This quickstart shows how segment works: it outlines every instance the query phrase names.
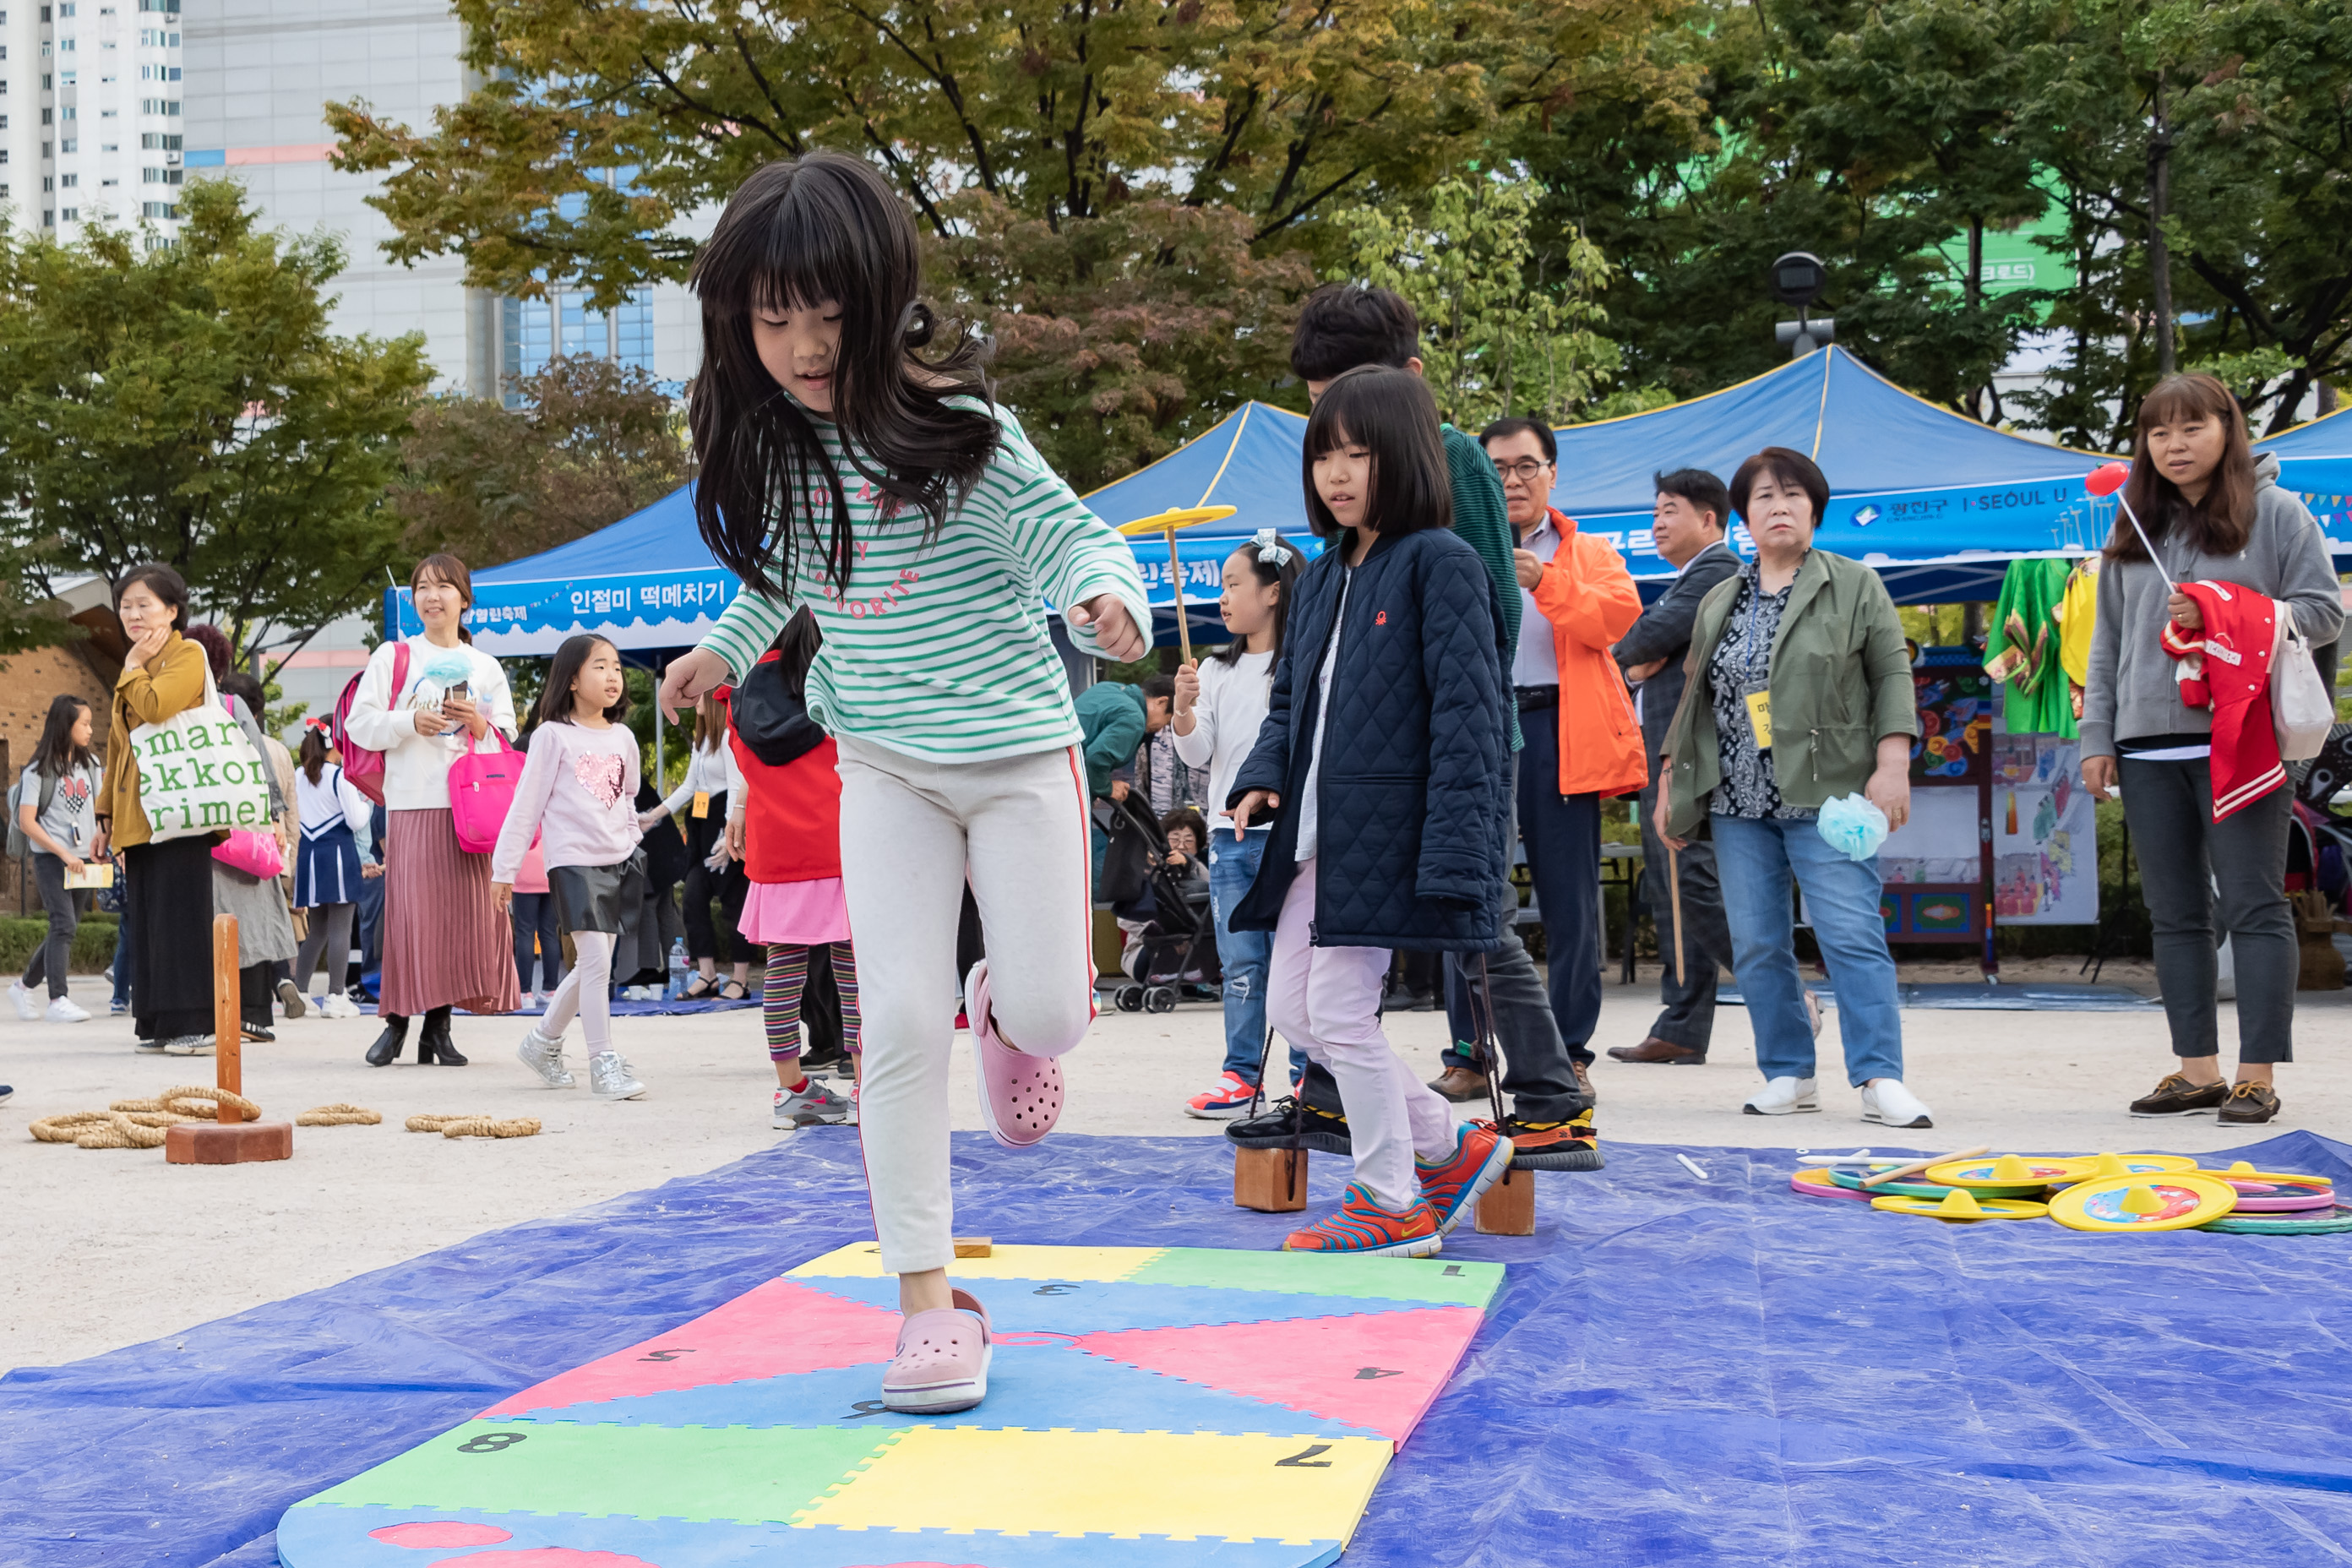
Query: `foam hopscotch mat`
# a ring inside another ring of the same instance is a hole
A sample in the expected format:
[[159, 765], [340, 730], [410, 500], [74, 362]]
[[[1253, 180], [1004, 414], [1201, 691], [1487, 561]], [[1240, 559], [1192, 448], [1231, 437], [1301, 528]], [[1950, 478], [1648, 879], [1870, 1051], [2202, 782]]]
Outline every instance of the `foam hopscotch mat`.
[[877, 1394], [898, 1330], [897, 1284], [867, 1241], [839, 1247], [664, 1333], [505, 1398], [467, 1423], [289, 1510], [277, 1531], [284, 1568], [463, 1563], [469, 1568], [708, 1568], [756, 1563], [813, 1568], [1315, 1568], [1339, 1558], [1393, 1454], [1444, 1386], [1504, 1280], [1501, 1264], [1181, 1248], [1004, 1246], [950, 1266], [950, 1278], [986, 1304], [996, 1331], [988, 1399], [975, 1410], [926, 1418], [886, 1411]]

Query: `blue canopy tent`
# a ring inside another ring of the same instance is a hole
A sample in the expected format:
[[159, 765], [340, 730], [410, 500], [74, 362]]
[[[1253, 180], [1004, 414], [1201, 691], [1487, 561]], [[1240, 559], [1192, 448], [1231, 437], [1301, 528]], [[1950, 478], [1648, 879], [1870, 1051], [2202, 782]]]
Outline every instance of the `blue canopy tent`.
[[[607, 528], [554, 549], [474, 574], [476, 602], [467, 622], [478, 647], [497, 657], [547, 657], [568, 637], [588, 631], [607, 637], [625, 653], [646, 657], [686, 649], [702, 640], [740, 586], [711, 556], [696, 529], [690, 484]], [[1224, 641], [1216, 609], [1223, 562], [1241, 541], [1270, 526], [1314, 553], [1298, 478], [1305, 416], [1253, 401], [1176, 452], [1082, 499], [1096, 514], [1117, 525], [1177, 507], [1233, 503], [1235, 516], [1178, 532], [1193, 636], [1205, 640]], [[1174, 596], [1164, 535], [1133, 540], [1138, 566], [1154, 607], [1158, 641], [1175, 643]], [[383, 607], [386, 631], [418, 627], [404, 588], [387, 588]]]
[[[1561, 429], [1555, 506], [1620, 548], [1647, 597], [1663, 592], [1675, 570], [1654, 552], [1650, 530], [1656, 471], [1696, 466], [1728, 480], [1743, 459], [1767, 445], [1790, 447], [1818, 462], [1832, 486], [1832, 500], [1816, 535], [1820, 545], [1874, 566], [1899, 604], [1995, 599], [2009, 560], [2028, 555], [2084, 552], [2104, 542], [2114, 505], [2087, 496], [2082, 478], [2108, 458], [2005, 434], [1906, 393], [1832, 345], [1738, 384], [1649, 413]], [[1749, 553], [1745, 528], [1735, 528], [1735, 546]]]
[[[1275, 528], [1309, 557], [1318, 551], [1304, 505], [1300, 471], [1306, 416], [1253, 401], [1178, 451], [1081, 498], [1097, 515], [1118, 526], [1174, 508], [1229, 504], [1238, 509], [1233, 517], [1178, 531], [1177, 538], [1192, 637], [1215, 644], [1228, 641], [1215, 606], [1222, 592], [1222, 564], [1238, 544], [1265, 528]], [[1136, 539], [1137, 562], [1155, 613], [1155, 642], [1175, 644], [1174, 597], [1165, 534]]]
[[2320, 525], [2338, 572], [2352, 571], [2352, 424], [2351, 410], [2341, 410], [2254, 444], [2255, 452], [2273, 454], [2280, 459], [2282, 487], [2300, 493]]

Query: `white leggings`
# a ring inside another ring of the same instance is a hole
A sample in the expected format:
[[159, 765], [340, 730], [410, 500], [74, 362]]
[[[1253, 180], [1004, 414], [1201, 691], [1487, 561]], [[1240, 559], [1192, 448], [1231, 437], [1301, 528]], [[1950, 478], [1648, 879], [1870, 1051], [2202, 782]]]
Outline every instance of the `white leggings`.
[[857, 961], [864, 1032], [858, 1101], [860, 1132], [884, 1269], [898, 1274], [943, 1268], [952, 1259], [949, 1088], [958, 926], [963, 887], [969, 879], [986, 937], [992, 1017], [1002, 1038], [1031, 1056], [1059, 1056], [1078, 1044], [1094, 1017], [1089, 826], [1083, 767], [1075, 748], [971, 763], [933, 763], [840, 736], [842, 877]]
[[557, 987], [538, 1028], [545, 1038], [561, 1040], [576, 1013], [581, 1018], [586, 1048], [592, 1055], [611, 1050], [610, 980], [616, 937], [611, 933], [589, 931], [572, 932], [578, 959]]

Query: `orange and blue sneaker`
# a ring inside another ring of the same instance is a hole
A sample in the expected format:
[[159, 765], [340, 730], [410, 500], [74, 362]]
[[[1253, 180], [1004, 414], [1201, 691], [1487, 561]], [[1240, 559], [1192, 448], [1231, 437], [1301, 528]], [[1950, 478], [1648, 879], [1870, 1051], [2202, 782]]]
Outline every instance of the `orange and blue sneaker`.
[[1419, 1202], [1402, 1215], [1381, 1207], [1360, 1183], [1349, 1183], [1339, 1211], [1312, 1226], [1288, 1235], [1282, 1250], [1410, 1258], [1429, 1258], [1441, 1250], [1444, 1239], [1427, 1202]]
[[1479, 1197], [1512, 1166], [1514, 1144], [1489, 1123], [1475, 1122], [1458, 1125], [1455, 1151], [1444, 1160], [1433, 1162], [1414, 1157], [1426, 1205], [1435, 1219], [1441, 1237], [1454, 1228]]

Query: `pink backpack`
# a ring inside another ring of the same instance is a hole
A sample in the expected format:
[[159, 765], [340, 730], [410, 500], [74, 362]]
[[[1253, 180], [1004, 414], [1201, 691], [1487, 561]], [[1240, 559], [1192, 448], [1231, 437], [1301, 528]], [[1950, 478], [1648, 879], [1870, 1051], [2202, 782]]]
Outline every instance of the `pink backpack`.
[[[347, 732], [347, 720], [366, 673], [364, 668], [346, 684], [332, 710], [330, 729], [330, 742], [341, 754], [343, 774], [369, 801], [379, 805], [383, 804], [383, 781], [385, 768], [383, 752], [354, 742]], [[392, 675], [391, 700], [395, 704], [405, 683], [411, 649], [404, 640], [396, 644]]]

